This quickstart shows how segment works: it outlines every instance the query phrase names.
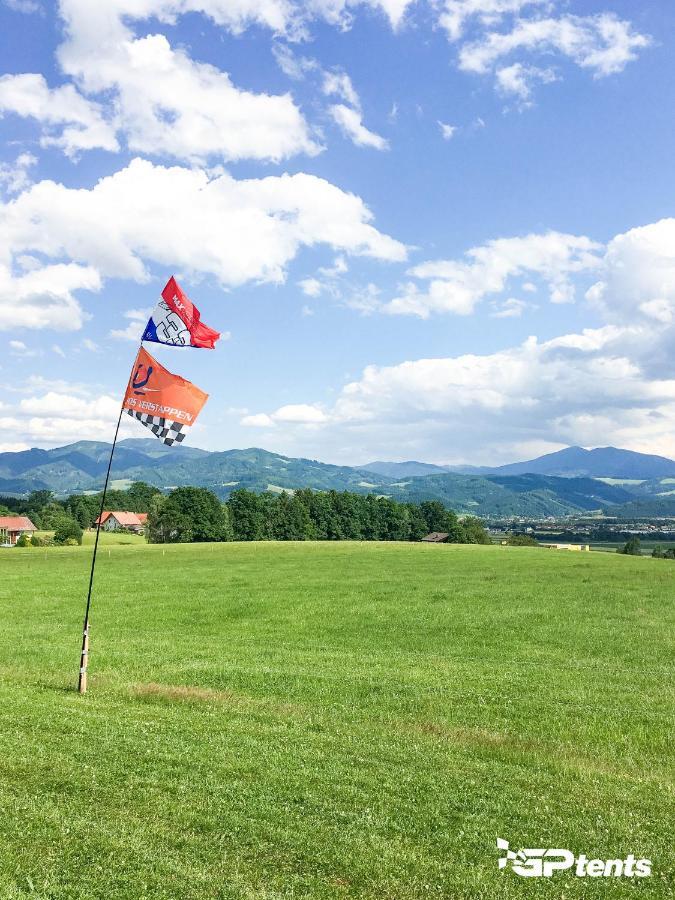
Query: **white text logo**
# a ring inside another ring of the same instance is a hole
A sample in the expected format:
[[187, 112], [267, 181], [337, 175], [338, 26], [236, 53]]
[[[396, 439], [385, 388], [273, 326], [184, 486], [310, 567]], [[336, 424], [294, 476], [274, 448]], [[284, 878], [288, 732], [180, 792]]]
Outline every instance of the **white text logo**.
[[581, 877], [623, 876], [628, 877], [645, 877], [651, 875], [651, 859], [638, 859], [631, 853], [624, 859], [590, 859], [583, 853], [577, 857], [567, 849], [526, 848], [515, 851], [510, 850], [508, 841], [497, 838], [497, 848], [503, 852], [498, 862], [500, 870], [509, 867], [517, 874], [524, 877], [551, 877], [555, 872], [573, 869], [576, 876]]

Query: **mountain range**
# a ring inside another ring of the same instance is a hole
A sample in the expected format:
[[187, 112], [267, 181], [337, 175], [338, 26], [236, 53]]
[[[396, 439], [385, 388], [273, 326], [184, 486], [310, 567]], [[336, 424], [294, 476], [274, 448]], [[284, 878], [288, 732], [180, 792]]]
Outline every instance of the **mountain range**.
[[[154, 439], [130, 439], [119, 442], [115, 450], [112, 485], [121, 489], [138, 480], [166, 489], [184, 485], [206, 486], [225, 499], [235, 488], [272, 492], [308, 487], [318, 490], [347, 490], [388, 496], [403, 502], [437, 499], [459, 512], [491, 517], [525, 516], [530, 517], [559, 516], [605, 509], [610, 514], [675, 516], [675, 462], [662, 457], [608, 447], [591, 450], [572, 447], [528, 461], [496, 467], [447, 467], [414, 461], [400, 463], [374, 462], [358, 467], [332, 465], [313, 460], [287, 457], [257, 448], [212, 452], [180, 445], [169, 448]], [[58, 448], [0, 453], [0, 494], [17, 495], [40, 489], [50, 489], [58, 495], [99, 490], [103, 484], [111, 445], [101, 442], [83, 441]]]
[[588, 450], [575, 445], [531, 460], [492, 467], [458, 466], [442, 466], [414, 461], [396, 463], [379, 461], [366, 464], [361, 469], [388, 476], [404, 477], [452, 472], [481, 475], [505, 475], [538, 474], [565, 477], [579, 477], [608, 478], [626, 480], [646, 480], [675, 477], [675, 461], [659, 456], [610, 447]]

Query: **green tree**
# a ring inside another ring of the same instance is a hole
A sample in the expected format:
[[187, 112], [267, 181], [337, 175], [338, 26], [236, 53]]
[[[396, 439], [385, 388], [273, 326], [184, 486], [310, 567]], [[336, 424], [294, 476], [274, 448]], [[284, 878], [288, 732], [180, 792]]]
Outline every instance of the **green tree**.
[[425, 518], [418, 504], [410, 503], [406, 505], [408, 512], [409, 534], [408, 539], [412, 541], [420, 541], [429, 531]]
[[82, 544], [83, 532], [82, 528], [76, 520], [70, 517], [64, 515], [58, 523], [53, 538], [55, 544], [64, 545], [73, 541], [80, 545]]
[[481, 520], [476, 517], [467, 516], [462, 520], [461, 525], [463, 536], [462, 542], [470, 544], [491, 544], [491, 539]]
[[149, 533], [151, 542], [192, 542], [221, 541], [225, 539], [227, 532], [227, 520], [221, 503], [213, 493], [205, 488], [189, 487], [180, 487], [171, 492], [160, 504], [152, 505], [149, 517]]
[[151, 501], [158, 494], [162, 494], [159, 489], [144, 482], [140, 481], [132, 484], [126, 492], [125, 509], [130, 511], [137, 512], [149, 513]]
[[265, 539], [265, 520], [263, 506], [258, 495], [244, 489], [239, 489], [231, 494], [227, 502], [227, 507], [234, 541], [252, 541]]
[[449, 533], [448, 542], [457, 543], [461, 542], [463, 537], [462, 530], [456, 515], [453, 511], [446, 508], [440, 501], [434, 500], [427, 500], [420, 503], [420, 511], [427, 525], [428, 532], [434, 532]]
[[532, 536], [528, 534], [521, 533], [510, 535], [507, 539], [507, 544], [510, 546], [517, 546], [534, 547], [539, 546], [538, 541]]
[[633, 536], [624, 544], [623, 548], [619, 548], [616, 552], [623, 554], [628, 555], [641, 556], [641, 543], [639, 537]]

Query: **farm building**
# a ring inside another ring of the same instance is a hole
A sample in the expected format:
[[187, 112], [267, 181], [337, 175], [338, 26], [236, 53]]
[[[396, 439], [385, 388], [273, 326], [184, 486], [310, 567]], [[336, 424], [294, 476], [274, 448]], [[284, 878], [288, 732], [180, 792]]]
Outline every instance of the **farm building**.
[[17, 541], [22, 534], [27, 534], [30, 538], [36, 530], [35, 526], [29, 518], [24, 516], [9, 516], [7, 517], [0, 517], [0, 544], [5, 544], [16, 545]]
[[[105, 511], [100, 518], [100, 523], [103, 530], [108, 531], [114, 531], [120, 529], [125, 529], [137, 532], [142, 532], [146, 524], [148, 516], [146, 513], [137, 513], [126, 511]], [[99, 525], [99, 519], [97, 519], [95, 525]]]
[[447, 533], [436, 532], [432, 532], [421, 539], [422, 542], [435, 543], [443, 543], [447, 541], [449, 534]]

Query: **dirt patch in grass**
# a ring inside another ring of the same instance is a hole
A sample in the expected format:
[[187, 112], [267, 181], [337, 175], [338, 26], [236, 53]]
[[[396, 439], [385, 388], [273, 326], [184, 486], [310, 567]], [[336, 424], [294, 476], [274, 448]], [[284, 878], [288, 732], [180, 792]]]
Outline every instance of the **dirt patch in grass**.
[[638, 778], [644, 781], [656, 781], [660, 783], [670, 784], [672, 780], [668, 772], [658, 767], [654, 769], [643, 763], [623, 766], [596, 755], [584, 755], [574, 748], [562, 745], [558, 746], [523, 738], [517, 735], [480, 728], [452, 727], [433, 722], [426, 721], [413, 724], [415, 731], [469, 748], [501, 750], [507, 753], [515, 753], [545, 757], [564, 769], [569, 769], [589, 775], [601, 775], [633, 781]]
[[279, 700], [253, 697], [231, 691], [191, 685], [171, 685], [153, 682], [135, 683], [129, 686], [129, 690], [133, 697], [146, 701], [157, 701], [169, 703], [207, 703], [231, 706], [241, 710], [262, 710], [283, 718], [300, 718], [308, 716], [308, 710], [300, 704]]
[[143, 699], [157, 699], [169, 701], [200, 701], [226, 703], [240, 703], [244, 698], [239, 697], [232, 692], [188, 685], [170, 685], [151, 682], [134, 684], [131, 688], [131, 692], [136, 696]]

